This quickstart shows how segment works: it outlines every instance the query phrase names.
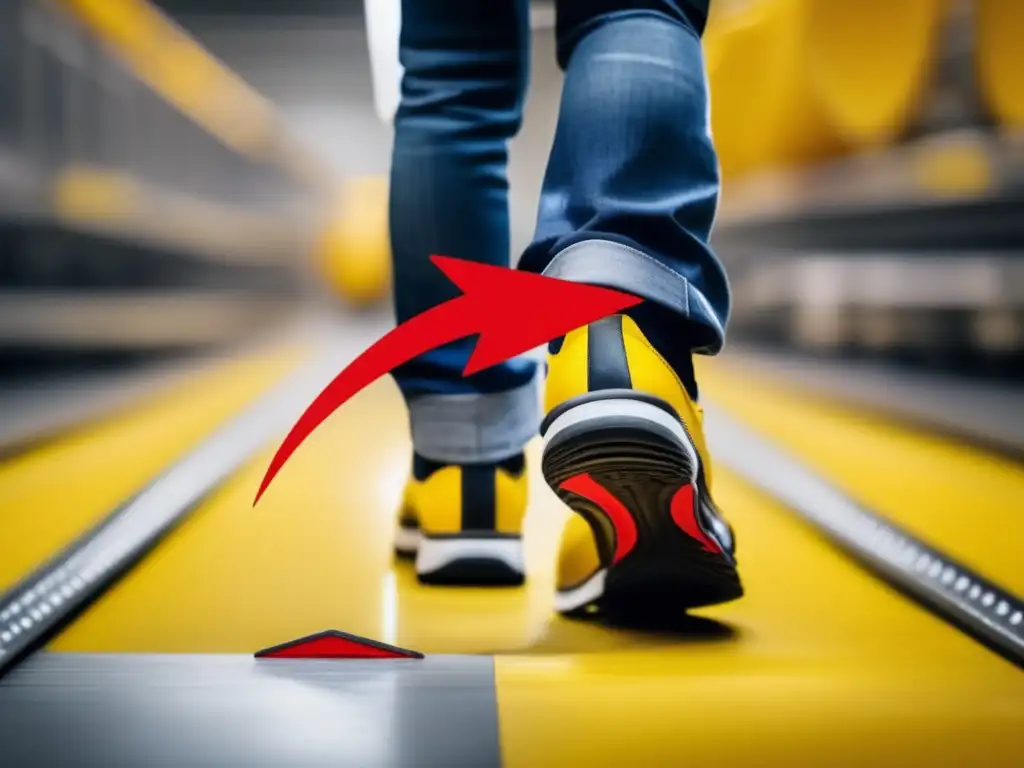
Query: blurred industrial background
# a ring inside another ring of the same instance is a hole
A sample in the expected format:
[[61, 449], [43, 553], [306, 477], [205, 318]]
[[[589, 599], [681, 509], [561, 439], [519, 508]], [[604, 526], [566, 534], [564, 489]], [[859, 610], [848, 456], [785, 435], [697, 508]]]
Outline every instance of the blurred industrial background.
[[[352, 0], [162, 1], [158, 7], [133, 0], [10, 0], [0, 11], [0, 213], [2, 220], [0, 344], [12, 348], [154, 347], [222, 340], [274, 319], [319, 278], [348, 303], [387, 301], [385, 203], [390, 130], [375, 117], [362, 3]], [[1022, 7], [1012, 0], [907, 0], [869, 4], [814, 0], [718, 0], [706, 39], [715, 132], [726, 182], [716, 242], [731, 271], [736, 297], [732, 338], [838, 354], [893, 356], [991, 368], [1016, 362], [1022, 347], [1024, 209]], [[529, 241], [539, 183], [559, 98], [559, 74], [553, 59], [552, 8], [536, 5], [533, 83], [525, 128], [512, 149], [514, 253]]]
[[[597, 626], [552, 617], [555, 551], [567, 510], [542, 482], [532, 480], [524, 541], [528, 583], [517, 590], [432, 590], [392, 556], [394, 525], [410, 463], [406, 413], [390, 379], [372, 384], [312, 435], [256, 509], [251, 501], [277, 441], [330, 377], [392, 326], [387, 204], [391, 130], [377, 112], [363, 0], [0, 0], [0, 743], [16, 765], [304, 765], [1019, 765], [1024, 634], [1024, 166], [1024, 2], [1020, 0], [714, 0], [704, 41], [724, 190], [713, 239], [733, 282], [734, 313], [724, 354], [696, 362], [715, 471], [715, 499], [736, 529], [746, 597], [660, 628]], [[254, 665], [252, 651], [331, 627], [432, 654], [482, 654], [490, 700], [472, 698], [466, 677], [435, 670], [422, 679], [308, 675]], [[552, 3], [535, 0], [530, 90], [523, 129], [511, 146], [512, 259], [528, 244], [560, 99]], [[458, 763], [463, 743], [489, 742], [503, 758]], [[414, 691], [426, 692], [428, 719], [406, 703]], [[414, 762], [443, 742], [455, 757]], [[528, 466], [540, 465], [538, 439], [527, 447]]]
[[[0, 9], [0, 354], [9, 372], [27, 361], [81, 362], [85, 357], [191, 350], [244, 339], [315, 307], [387, 310], [390, 272], [385, 213], [390, 130], [375, 114], [363, 6], [361, 0], [6, 0]], [[1019, 375], [1024, 336], [1024, 7], [1017, 0], [715, 0], [705, 43], [725, 189], [714, 240], [730, 271], [736, 300], [729, 349], [757, 347], [785, 356], [867, 361], [974, 377]], [[553, 58], [553, 7], [539, 1], [533, 8], [532, 84], [524, 129], [511, 148], [513, 255], [530, 242], [537, 195], [558, 106], [560, 75]]]

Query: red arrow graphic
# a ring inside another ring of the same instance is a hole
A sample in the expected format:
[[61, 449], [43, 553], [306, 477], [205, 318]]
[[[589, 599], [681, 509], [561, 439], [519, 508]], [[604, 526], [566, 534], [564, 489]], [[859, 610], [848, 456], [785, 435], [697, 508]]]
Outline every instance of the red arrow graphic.
[[303, 441], [330, 415], [358, 392], [399, 365], [434, 348], [468, 336], [480, 335], [463, 373], [467, 376], [516, 356], [573, 330], [641, 303], [642, 299], [617, 291], [449, 257], [431, 256], [432, 260], [461, 291], [462, 295], [441, 304], [394, 328], [355, 359], [324, 389], [302, 415], [282, 443], [272, 460], [254, 500], [255, 505], [283, 466]]

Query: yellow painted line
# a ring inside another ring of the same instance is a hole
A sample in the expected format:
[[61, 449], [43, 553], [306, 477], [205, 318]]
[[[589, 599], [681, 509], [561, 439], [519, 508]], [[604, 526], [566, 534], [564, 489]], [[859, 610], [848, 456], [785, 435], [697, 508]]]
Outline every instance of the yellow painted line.
[[202, 372], [170, 390], [97, 425], [79, 431], [0, 464], [0, 590], [14, 584], [100, 520], [183, 453], [202, 440], [208, 432], [298, 365], [306, 354], [299, 348], [290, 344], [244, 357]]
[[843, 405], [807, 390], [779, 383], [760, 373], [754, 379], [748, 370], [723, 360], [698, 366], [703, 394], [840, 487], [848, 495], [1009, 590], [1024, 595], [1024, 568], [1021, 563], [1024, 522], [1020, 504], [1024, 496], [1024, 470], [1019, 464], [950, 439], [901, 425], [864, 409]]
[[[248, 652], [323, 629], [335, 628], [427, 652], [485, 652], [526, 647], [543, 628], [550, 614], [552, 535], [535, 536], [529, 561], [541, 578], [530, 590], [432, 590], [420, 588], [407, 564], [395, 568], [390, 552], [395, 513], [410, 461], [406, 418], [399, 394], [389, 379], [365, 389], [314, 433], [293, 458], [255, 509], [251, 500], [271, 455], [262, 455], [206, 503], [51, 645], [54, 650], [68, 651]], [[559, 525], [561, 517], [541, 514], [534, 526]], [[541, 510], [549, 493], [543, 483], [535, 483]]]
[[593, 632], [574, 623], [552, 620], [554, 567], [557, 538], [567, 512], [539, 477], [539, 440], [529, 447], [534, 476], [526, 532], [526, 557], [530, 578], [526, 589], [444, 589], [419, 587], [409, 564], [394, 562], [391, 552], [396, 510], [411, 460], [405, 412], [394, 384], [387, 379], [366, 389], [311, 435], [255, 509], [251, 500], [270, 458], [269, 452], [257, 459], [204, 504], [50, 646], [61, 651], [245, 653], [331, 627], [429, 653], [495, 653], [585, 647], [591, 650], [622, 648], [639, 642], [635, 633]]
[[[408, 564], [395, 564], [390, 551], [395, 511], [409, 464], [408, 430], [400, 397], [390, 380], [368, 388], [324, 424], [297, 453], [258, 507], [250, 502], [270, 455], [268, 451], [217, 493], [50, 646], [55, 651], [244, 653], [323, 629], [339, 629], [429, 653], [495, 653], [501, 738], [506, 766], [752, 764], [775, 752], [794, 764], [832, 764], [842, 754], [905, 760], [926, 740], [924, 754], [995, 758], [1018, 745], [1024, 678], [1008, 663], [901, 596], [842, 556], [790, 513], [723, 470], [718, 473], [718, 498], [739, 531], [741, 567], [749, 594], [739, 602], [707, 610], [679, 634], [599, 627], [552, 616], [553, 562], [565, 510], [535, 473], [526, 533], [529, 580], [525, 589], [495, 590], [418, 587]], [[539, 466], [538, 445], [530, 446], [531, 468]], [[944, 731], [954, 744], [933, 738]]]
[[[408, 565], [393, 563], [391, 548], [395, 512], [409, 465], [407, 426], [400, 398], [391, 381], [382, 381], [361, 393], [323, 425], [298, 452], [255, 510], [250, 500], [269, 459], [269, 451], [238, 474], [52, 645], [66, 651], [245, 652], [332, 627], [430, 653], [547, 653], [571, 650], [596, 651], [671, 644], [671, 639], [589, 627], [552, 618], [553, 569], [558, 533], [567, 513], [538, 477], [538, 445], [531, 446], [531, 506], [526, 531], [529, 584], [524, 590], [439, 589], [419, 587]], [[905, 613], [921, 617], [910, 624], [948, 660], [987, 659], [991, 654], [966, 637], [885, 588], [874, 577], [851, 564], [807, 531], [794, 515], [784, 513], [728, 476], [722, 482], [728, 513], [735, 511], [741, 540], [744, 575], [768, 613], [745, 616], [747, 600], [734, 606], [749, 629], [752, 654], [766, 653], [759, 621], [793, 629], [775, 637], [770, 649], [796, 661], [805, 656], [829, 658], [879, 654], [884, 648], [885, 622]], [[805, 637], [802, 627], [854, 607], [859, 611], [859, 631], [849, 636], [839, 621], [836, 631]], [[837, 585], [820, 585], [818, 603], [801, 603], [800, 584], [834, 577]], [[912, 662], [921, 651], [892, 650], [893, 663]], [[875, 622], [876, 598], [884, 603]], [[771, 615], [783, 606], [788, 618]]]
[[503, 761], [506, 768], [542, 768], [547, 766], [810, 765], [999, 764], [1015, 760], [1024, 719], [1024, 677], [1017, 669], [854, 566], [787, 511], [721, 469], [717, 478], [717, 499], [738, 530], [740, 566], [748, 594], [740, 601], [700, 612], [700, 620], [676, 624], [678, 630], [595, 654], [587, 641], [496, 657], [496, 680]]

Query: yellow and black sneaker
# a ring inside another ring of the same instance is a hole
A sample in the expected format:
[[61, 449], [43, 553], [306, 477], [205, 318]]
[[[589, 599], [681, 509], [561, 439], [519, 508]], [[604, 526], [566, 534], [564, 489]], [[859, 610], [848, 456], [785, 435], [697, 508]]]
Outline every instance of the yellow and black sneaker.
[[499, 463], [458, 465], [437, 463], [414, 454], [412, 475], [406, 485], [399, 515], [395, 543], [396, 555], [414, 559], [418, 579], [424, 584], [516, 586], [524, 582], [522, 528], [527, 502], [527, 479], [524, 454], [520, 453]]
[[733, 533], [711, 500], [711, 469], [703, 434], [702, 411], [677, 374], [629, 317], [617, 314], [569, 334], [549, 349], [543, 439], [543, 476], [555, 492], [574, 511], [563, 534], [558, 566], [556, 608], [563, 613], [673, 606], [691, 608], [734, 600], [743, 594], [736, 566]]

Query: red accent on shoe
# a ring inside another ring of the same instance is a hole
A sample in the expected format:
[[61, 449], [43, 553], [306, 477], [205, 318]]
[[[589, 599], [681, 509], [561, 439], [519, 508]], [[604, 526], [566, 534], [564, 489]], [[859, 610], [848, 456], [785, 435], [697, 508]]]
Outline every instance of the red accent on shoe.
[[705, 551], [714, 554], [721, 554], [722, 550], [702, 529], [696, 517], [696, 490], [692, 484], [688, 484], [678, 489], [673, 496], [670, 506], [671, 516], [676, 525], [692, 538], [700, 542]]
[[630, 552], [637, 542], [637, 530], [634, 518], [621, 502], [587, 473], [585, 473], [566, 479], [559, 487], [589, 500], [598, 506], [612, 522], [616, 536], [616, 548], [613, 559], [613, 564], [618, 562]]
[[255, 656], [259, 658], [319, 659], [374, 659], [397, 658], [423, 658], [423, 654], [335, 630], [329, 630], [258, 651]]

